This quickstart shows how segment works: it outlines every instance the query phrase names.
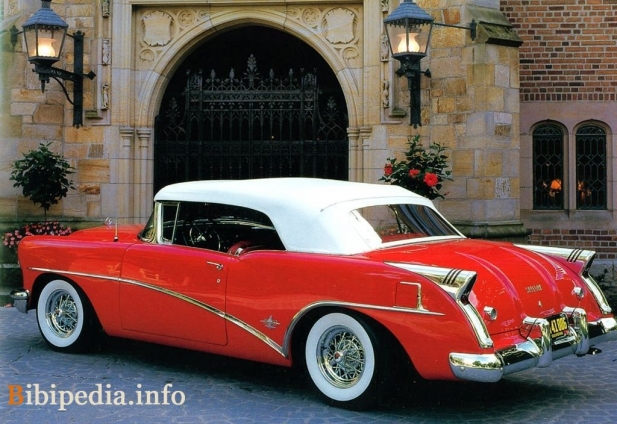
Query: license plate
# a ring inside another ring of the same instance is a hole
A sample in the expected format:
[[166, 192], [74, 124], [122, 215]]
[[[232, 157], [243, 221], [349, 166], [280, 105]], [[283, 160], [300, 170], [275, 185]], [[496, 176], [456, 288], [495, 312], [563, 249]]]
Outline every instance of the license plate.
[[554, 340], [569, 335], [569, 327], [567, 319], [565, 314], [561, 314], [547, 318], [550, 326], [551, 339]]

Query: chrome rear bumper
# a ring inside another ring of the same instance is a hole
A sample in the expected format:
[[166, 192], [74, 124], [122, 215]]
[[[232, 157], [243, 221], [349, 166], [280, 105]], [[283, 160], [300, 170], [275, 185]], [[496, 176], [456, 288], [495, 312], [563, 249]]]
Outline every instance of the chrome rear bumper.
[[613, 340], [617, 340], [617, 321], [613, 318], [606, 318], [593, 322], [587, 322], [587, 314], [582, 308], [567, 308], [563, 311], [568, 316], [570, 336], [555, 343], [551, 341], [550, 323], [544, 318], [526, 318], [523, 323], [540, 329], [541, 337], [533, 339], [529, 338], [524, 342], [509, 347], [490, 354], [451, 353], [449, 357], [451, 370], [456, 377], [461, 379], [482, 382], [495, 382], [500, 380], [503, 376], [535, 367], [547, 367], [556, 359], [573, 354], [581, 356], [586, 354], [592, 345], [602, 342]]

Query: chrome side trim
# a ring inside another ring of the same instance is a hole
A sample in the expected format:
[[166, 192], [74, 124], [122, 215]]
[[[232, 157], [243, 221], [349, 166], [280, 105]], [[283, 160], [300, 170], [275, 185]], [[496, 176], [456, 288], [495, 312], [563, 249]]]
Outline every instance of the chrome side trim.
[[571, 249], [567, 248], [547, 246], [519, 244], [515, 244], [517, 247], [538, 253], [560, 257], [571, 263], [581, 260], [584, 264], [591, 262], [595, 256], [595, 252], [578, 248]]
[[592, 294], [594, 298], [598, 304], [603, 314], [611, 314], [612, 310], [605, 295], [595, 280], [592, 276], [588, 274], [587, 276], [583, 276], [582, 278], [586, 286]]
[[580, 276], [598, 304], [603, 314], [610, 314], [612, 310], [603, 292], [593, 277], [589, 274], [589, 270], [595, 258], [596, 252], [577, 248], [572, 249], [548, 246], [516, 244], [516, 246], [530, 251], [551, 256], [555, 256], [560, 257], [571, 263], [581, 261], [583, 265]]
[[37, 267], [29, 267], [28, 269], [33, 271], [42, 272], [47, 272], [59, 274], [77, 276], [107, 280], [112, 281], [120, 281], [119, 277], [113, 277], [102, 275], [93, 274], [71, 271], [61, 270], [45, 268]]
[[485, 324], [476, 308], [468, 302], [468, 297], [476, 281], [477, 276], [476, 272], [453, 268], [445, 268], [405, 263], [391, 262], [386, 262], [387, 265], [393, 266], [422, 276], [438, 286], [454, 300], [465, 316], [470, 324], [480, 348], [489, 348], [493, 346], [493, 342], [491, 337]]
[[211, 306], [210, 305], [180, 293], [157, 286], [133, 280], [120, 278], [117, 281], [144, 288], [159, 292], [184, 301], [207, 311], [221, 318], [226, 318], [225, 312]]
[[179, 299], [215, 315], [239, 327], [256, 337], [273, 349], [282, 356], [287, 357], [287, 354], [282, 347], [263, 333], [240, 319], [198, 300], [180, 293], [157, 286], [129, 279], [77, 272], [48, 269], [43, 268], [31, 267], [31, 270], [42, 272], [51, 272], [59, 274], [86, 277], [106, 280], [120, 282], [137, 286], [147, 289], [156, 291], [173, 297]]
[[309, 304], [304, 307], [294, 315], [285, 333], [282, 346], [254, 327], [238, 318], [210, 305], [193, 298], [180, 293], [157, 286], [134, 280], [117, 277], [112, 277], [101, 275], [78, 272], [35, 267], [29, 267], [30, 270], [41, 272], [49, 272], [64, 275], [76, 276], [99, 279], [124, 283], [129, 284], [156, 291], [173, 297], [191, 304], [217, 316], [239, 327], [260, 340], [273, 349], [283, 357], [288, 358], [292, 332], [299, 321], [306, 313], [318, 307], [331, 306], [364, 309], [382, 310], [401, 313], [407, 313], [427, 315], [443, 316], [444, 314], [436, 312], [400, 307], [393, 307], [338, 301], [320, 301]]
[[367, 309], [389, 311], [393, 312], [415, 314], [439, 316], [443, 316], [446, 314], [431, 311], [399, 307], [390, 307], [358, 303], [338, 301], [319, 301], [307, 305], [297, 312], [292, 319], [285, 333], [283, 344], [286, 358], [287, 357], [293, 331], [300, 320], [304, 316], [310, 311], [320, 307], [339, 307], [361, 309]]

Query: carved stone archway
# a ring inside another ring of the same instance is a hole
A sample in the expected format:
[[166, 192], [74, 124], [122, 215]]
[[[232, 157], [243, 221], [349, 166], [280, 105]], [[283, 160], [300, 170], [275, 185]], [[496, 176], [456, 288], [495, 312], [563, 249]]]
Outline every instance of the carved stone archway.
[[[154, 149], [154, 191], [168, 184], [199, 179], [234, 179], [276, 177], [312, 177], [348, 180], [348, 125], [343, 93], [334, 75], [320, 56], [303, 42], [279, 31], [263, 27], [245, 26], [213, 38], [198, 49], [179, 67], [168, 86], [157, 120]], [[231, 54], [228, 46], [236, 46]]]

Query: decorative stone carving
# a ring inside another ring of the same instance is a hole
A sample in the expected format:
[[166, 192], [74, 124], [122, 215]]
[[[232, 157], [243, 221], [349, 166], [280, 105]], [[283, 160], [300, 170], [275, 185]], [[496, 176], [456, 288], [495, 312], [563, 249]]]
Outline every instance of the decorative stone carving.
[[143, 33], [143, 41], [148, 45], [153, 47], [156, 46], [166, 46], [172, 39], [172, 30], [173, 20], [172, 16], [165, 12], [161, 11], [154, 11], [147, 14], [142, 17]]
[[389, 0], [381, 0], [381, 11], [384, 12], [388, 12], [389, 10]]
[[318, 23], [320, 15], [320, 11], [318, 9], [312, 8], [308, 8], [303, 11], [302, 16], [302, 20], [304, 24], [311, 27], [315, 27]]
[[343, 58], [348, 66], [354, 68], [358, 67], [361, 65], [358, 61], [358, 59], [360, 55], [356, 47], [354, 45], [353, 47], [349, 47], [343, 50]]
[[196, 20], [196, 17], [194, 11], [190, 10], [184, 10], [178, 13], [178, 20], [180, 25], [184, 27], [186, 27], [190, 26], [194, 24]]
[[[314, 6], [308, 7], [288, 8], [285, 13], [288, 19], [303, 26], [317, 37], [328, 43], [335, 54], [350, 68], [357, 69], [362, 68], [362, 47], [356, 30], [362, 26], [363, 15], [362, 8], [351, 6], [345, 7], [321, 8]], [[359, 74], [352, 73], [356, 89], [359, 89]]]
[[19, 7], [18, 0], [10, 0], [7, 5], [6, 9], [5, 10], [5, 16], [7, 17], [17, 15], [19, 12]]
[[348, 9], [338, 8], [329, 11], [325, 16], [324, 21], [325, 19], [324, 27], [326, 31], [325, 37], [331, 44], [344, 43], [351, 43], [354, 39], [354, 30], [355, 14]]
[[102, 0], [101, 4], [102, 10], [102, 15], [104, 18], [108, 18], [110, 15], [110, 0]]
[[102, 65], [106, 66], [111, 64], [111, 40], [109, 39], [103, 39], [102, 42]]
[[104, 83], [101, 88], [101, 109], [104, 110], [108, 110], [110, 106], [110, 87], [108, 83]]
[[153, 50], [149, 49], [146, 49], [142, 50], [139, 57], [143, 63], [149, 63], [153, 62], [156, 56], [155, 52]]
[[139, 59], [138, 66], [143, 69], [151, 66], [156, 59], [168, 47], [172, 40], [177, 38], [183, 32], [191, 29], [199, 25], [210, 18], [209, 8], [178, 8], [170, 7], [163, 10], [159, 9], [146, 9], [140, 10], [136, 18], [141, 25], [138, 26], [137, 36], [138, 46], [137, 54]]
[[389, 61], [390, 55], [390, 50], [387, 37], [387, 34], [383, 33], [381, 37], [381, 45], [380, 50], [381, 62], [385, 62]]
[[390, 88], [390, 83], [388, 79], [384, 79], [383, 81], [382, 79], [382, 99], [381, 97], [382, 103], [382, 107], [387, 109], [390, 105], [389, 96], [390, 98], [389, 86]]

